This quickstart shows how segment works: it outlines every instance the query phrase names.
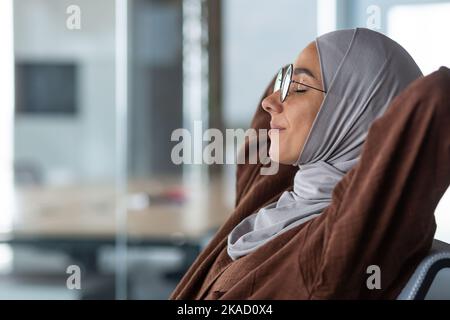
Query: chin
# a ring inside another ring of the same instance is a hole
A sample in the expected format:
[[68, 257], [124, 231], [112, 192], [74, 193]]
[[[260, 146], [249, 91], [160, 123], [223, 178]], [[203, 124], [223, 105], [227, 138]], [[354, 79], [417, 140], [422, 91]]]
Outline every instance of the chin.
[[283, 153], [282, 151], [278, 153], [277, 153], [275, 157], [274, 156], [273, 158], [271, 154], [270, 157], [272, 160], [284, 165], [294, 165], [298, 159], [298, 157], [293, 155], [288, 157], [284, 156], [284, 157], [279, 155], [286, 155], [286, 152]]
[[294, 164], [295, 161], [290, 161], [290, 160], [283, 157], [280, 158], [280, 154], [284, 154], [281, 152], [272, 152], [272, 150], [269, 150], [269, 156], [272, 161], [285, 165], [290, 165]]

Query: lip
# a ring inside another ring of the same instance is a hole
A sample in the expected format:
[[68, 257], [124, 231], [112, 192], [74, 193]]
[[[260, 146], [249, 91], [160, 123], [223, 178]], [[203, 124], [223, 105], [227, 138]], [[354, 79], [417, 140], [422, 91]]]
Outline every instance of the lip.
[[286, 129], [286, 128], [279, 125], [275, 123], [271, 122], [270, 123], [270, 128], [273, 129], [283, 130]]

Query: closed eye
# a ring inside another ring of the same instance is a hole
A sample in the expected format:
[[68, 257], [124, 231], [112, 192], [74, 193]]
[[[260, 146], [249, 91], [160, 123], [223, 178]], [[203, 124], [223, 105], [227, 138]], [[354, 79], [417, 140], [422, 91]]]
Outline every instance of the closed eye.
[[[293, 80], [291, 81], [295, 83], [296, 83], [296, 84], [304, 86], [312, 89], [317, 90], [321, 92], [326, 93], [326, 91], [324, 90], [322, 90], [313, 86], [311, 86], [307, 84]], [[296, 90], [294, 91], [297, 92], [299, 91], [299, 90], [300, 89]], [[307, 91], [305, 90], [300, 90], [303, 92]]]

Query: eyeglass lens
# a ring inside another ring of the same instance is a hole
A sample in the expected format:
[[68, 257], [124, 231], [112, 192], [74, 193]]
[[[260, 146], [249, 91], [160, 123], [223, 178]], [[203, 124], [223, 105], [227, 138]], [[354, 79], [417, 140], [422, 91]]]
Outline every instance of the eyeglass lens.
[[283, 68], [281, 68], [278, 73], [275, 79], [274, 88], [273, 87], [273, 92], [278, 92], [276, 91], [280, 90], [283, 77]]
[[292, 65], [289, 65], [283, 78], [283, 80], [281, 86], [281, 92], [280, 99], [283, 103], [287, 95], [292, 77]]

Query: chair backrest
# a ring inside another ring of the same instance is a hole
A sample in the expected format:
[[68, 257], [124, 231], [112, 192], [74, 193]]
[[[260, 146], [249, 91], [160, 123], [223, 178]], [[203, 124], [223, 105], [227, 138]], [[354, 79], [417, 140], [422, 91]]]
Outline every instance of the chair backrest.
[[411, 300], [434, 299], [450, 299], [450, 244], [440, 241], [435, 239], [429, 253], [421, 262], [417, 267], [415, 271], [400, 294], [397, 298], [399, 300]]

